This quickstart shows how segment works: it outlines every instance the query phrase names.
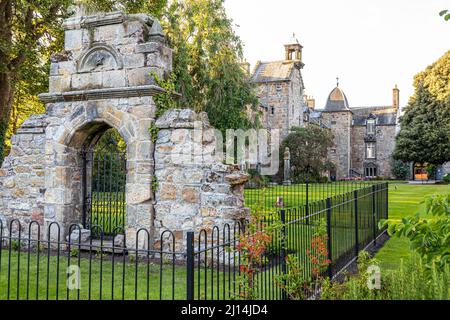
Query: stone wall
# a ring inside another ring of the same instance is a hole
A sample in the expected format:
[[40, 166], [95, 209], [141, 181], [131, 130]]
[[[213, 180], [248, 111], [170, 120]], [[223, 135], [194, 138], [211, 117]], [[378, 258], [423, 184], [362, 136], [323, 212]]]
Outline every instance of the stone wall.
[[8, 225], [11, 219], [17, 219], [23, 223], [27, 223], [31, 220], [35, 220], [42, 224], [44, 221], [44, 209], [45, 203], [44, 199], [45, 187], [45, 131], [47, 123], [45, 114], [31, 117], [23, 123], [11, 140], [12, 147], [9, 156], [6, 157], [0, 170], [0, 188], [1, 192], [0, 201], [0, 218], [5, 229]]
[[333, 145], [328, 152], [328, 159], [336, 165], [336, 178], [339, 179], [348, 177], [350, 167], [351, 147], [351, 123], [352, 115], [350, 111], [344, 111], [342, 112], [323, 112], [322, 115], [323, 122], [330, 127], [333, 138]]
[[[278, 81], [263, 83], [257, 83], [256, 92], [261, 104], [267, 107], [267, 109], [264, 113], [262, 121], [264, 126], [269, 129], [276, 129], [281, 130], [280, 135], [282, 140], [286, 137], [293, 126], [303, 126], [303, 107], [302, 103], [303, 89], [304, 91], [300, 70], [294, 67], [290, 80]], [[272, 114], [271, 108], [274, 107], [274, 114]]]
[[155, 209], [155, 227], [162, 232], [167, 229], [173, 231], [178, 245], [177, 250], [181, 250], [184, 244], [181, 240], [186, 238], [186, 231], [199, 231], [203, 229], [210, 230], [214, 226], [222, 226], [227, 223], [232, 224], [236, 220], [247, 218], [249, 211], [244, 206], [243, 188], [248, 176], [238, 170], [237, 166], [225, 165], [217, 158], [215, 129], [210, 126], [206, 113], [198, 114], [188, 109], [182, 110], [170, 110], [157, 120], [156, 124], [159, 129], [155, 152], [155, 174], [158, 186], [155, 198], [156, 202]]
[[352, 126], [352, 168], [364, 175], [364, 170], [365, 164], [372, 163], [376, 165], [378, 171], [377, 173], [379, 177], [388, 178], [393, 178], [392, 170], [391, 166], [392, 156], [395, 146], [395, 132], [396, 128], [395, 125], [378, 125], [376, 135], [376, 159], [366, 159], [365, 151], [366, 145], [365, 140], [366, 130], [366, 126]]

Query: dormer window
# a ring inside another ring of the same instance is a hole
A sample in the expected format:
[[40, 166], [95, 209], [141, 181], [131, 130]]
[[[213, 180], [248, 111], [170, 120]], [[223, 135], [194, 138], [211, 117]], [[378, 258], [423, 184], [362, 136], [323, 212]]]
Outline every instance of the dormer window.
[[374, 135], [375, 134], [376, 120], [377, 119], [372, 118], [368, 118], [366, 122], [366, 134], [370, 135]]

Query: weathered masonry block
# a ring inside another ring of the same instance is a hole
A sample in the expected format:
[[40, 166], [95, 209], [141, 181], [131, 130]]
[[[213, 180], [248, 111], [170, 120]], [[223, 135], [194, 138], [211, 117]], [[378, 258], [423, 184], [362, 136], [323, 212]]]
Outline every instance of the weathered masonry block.
[[[249, 211], [244, 205], [243, 188], [248, 179], [248, 175], [240, 172], [237, 166], [223, 164], [220, 160], [217, 150], [216, 131], [209, 123], [206, 113], [198, 114], [188, 108], [182, 110], [170, 110], [157, 120], [156, 125], [159, 129], [155, 153], [155, 174], [159, 187], [156, 193], [156, 215], [155, 226], [161, 231], [166, 229], [173, 230], [176, 240], [186, 239], [186, 231], [194, 230], [198, 232], [202, 229], [210, 230], [215, 226], [222, 226], [228, 222], [232, 226], [234, 221], [248, 218]], [[181, 241], [176, 242], [180, 245], [184, 243]], [[178, 246], [178, 250], [185, 249]]]
[[[76, 16], [64, 21], [65, 46], [63, 51], [52, 56], [50, 69], [49, 92], [40, 95], [40, 99], [46, 103], [46, 114], [31, 116], [12, 138], [12, 148], [0, 171], [0, 218], [6, 228], [12, 219], [18, 219], [25, 224], [32, 220], [38, 221], [43, 230], [55, 221], [60, 225], [65, 237], [69, 233], [68, 226], [74, 223], [83, 224], [86, 213], [87, 166], [84, 154], [91, 150], [106, 130], [114, 127], [126, 142], [126, 184], [125, 188], [127, 245], [134, 246], [136, 242], [136, 231], [142, 228], [149, 230], [153, 239], [158, 239], [165, 228], [172, 229], [181, 247], [185, 230], [199, 229], [203, 225], [220, 224], [240, 215], [243, 208], [242, 186], [244, 177], [237, 173], [235, 168], [224, 165], [207, 156], [214, 147], [214, 137], [204, 137], [197, 155], [204, 160], [197, 165], [172, 162], [163, 150], [173, 147], [184, 148], [190, 144], [191, 122], [201, 116], [203, 127], [210, 128], [205, 115], [198, 115], [188, 110], [168, 112], [158, 123], [161, 129], [155, 159], [155, 147], [148, 129], [154, 124], [156, 107], [152, 97], [164, 90], [155, 84], [153, 74], [165, 78], [172, 70], [172, 50], [168, 48], [159, 22], [147, 15], [116, 12], [89, 16]], [[156, 165], [159, 190], [153, 190]]]

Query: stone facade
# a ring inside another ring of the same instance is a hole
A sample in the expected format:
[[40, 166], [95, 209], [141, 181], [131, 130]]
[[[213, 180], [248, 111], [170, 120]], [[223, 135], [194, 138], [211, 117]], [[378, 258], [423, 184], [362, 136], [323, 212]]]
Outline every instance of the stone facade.
[[304, 90], [304, 86], [301, 71], [303, 64], [301, 60], [301, 55], [302, 47], [295, 38], [293, 43], [285, 46], [286, 51], [285, 60], [268, 62], [257, 62], [250, 80], [255, 86], [256, 94], [260, 102], [260, 110], [262, 114], [261, 120], [265, 128], [270, 129], [279, 129], [281, 138], [286, 137], [293, 126], [303, 126], [303, 114], [306, 107], [306, 104], [303, 98]]
[[337, 86], [329, 95], [325, 108], [316, 113], [316, 117], [332, 131], [334, 146], [328, 151], [328, 158], [335, 164], [336, 170], [330, 173], [330, 177], [338, 179], [362, 177], [369, 178], [381, 177], [386, 178], [394, 178], [392, 172], [392, 156], [395, 146], [395, 138], [397, 133], [399, 102], [399, 91], [396, 87], [393, 91], [393, 106], [367, 107], [361, 107], [351, 108], [343, 91]]
[[351, 129], [352, 119], [352, 114], [348, 111], [343, 111], [339, 112], [322, 112], [322, 122], [328, 124], [333, 136], [333, 141], [334, 145], [328, 152], [328, 159], [333, 162], [336, 168], [335, 174], [330, 174], [339, 178], [348, 176], [351, 164], [351, 148], [353, 148], [351, 141], [352, 133]]
[[[171, 119], [171, 113], [160, 121], [161, 130], [158, 142], [162, 144], [158, 149], [155, 162], [155, 147], [148, 129], [155, 121], [156, 107], [152, 97], [164, 90], [155, 84], [153, 73], [164, 78], [172, 69], [172, 50], [166, 46], [159, 22], [144, 14], [128, 15], [120, 12], [88, 16], [76, 16], [64, 21], [65, 43], [64, 51], [52, 56], [50, 75], [49, 93], [41, 94], [39, 98], [46, 103], [46, 113], [27, 120], [12, 139], [12, 148], [0, 171], [0, 218], [5, 224], [15, 217], [24, 222], [35, 220], [44, 226], [58, 221], [65, 236], [68, 232], [67, 227], [73, 223], [81, 223], [84, 213], [84, 190], [87, 184], [85, 171], [89, 171], [82, 155], [92, 150], [96, 142], [107, 129], [115, 128], [127, 144], [126, 203], [126, 223], [127, 245], [134, 245], [137, 229], [146, 228], [158, 238], [160, 233], [159, 228], [173, 228], [179, 231], [200, 226], [207, 216], [215, 216], [212, 212], [207, 214], [219, 197], [209, 201], [198, 176], [217, 174], [220, 183], [211, 181], [211, 187], [223, 196], [224, 203], [215, 206], [218, 211], [211, 223], [219, 222], [222, 214], [226, 222], [234, 215], [232, 208], [243, 208], [242, 190], [235, 186], [233, 181], [223, 180], [236, 172], [232, 167], [223, 166], [210, 160], [204, 166], [194, 167], [181, 165], [170, 175], [176, 184], [176, 192], [170, 188], [170, 178], [162, 173], [166, 160], [161, 153], [167, 146], [163, 135], [181, 124], [183, 117]], [[182, 136], [183, 132], [176, 129], [171, 137], [183, 148], [188, 138]], [[156, 165], [158, 170], [160, 190], [152, 190]], [[205, 154], [209, 152], [210, 143], [205, 140], [198, 145], [206, 149]], [[189, 121], [195, 115], [187, 111]], [[186, 221], [187, 216], [195, 221], [191, 223]], [[225, 214], [227, 204], [230, 211]]]

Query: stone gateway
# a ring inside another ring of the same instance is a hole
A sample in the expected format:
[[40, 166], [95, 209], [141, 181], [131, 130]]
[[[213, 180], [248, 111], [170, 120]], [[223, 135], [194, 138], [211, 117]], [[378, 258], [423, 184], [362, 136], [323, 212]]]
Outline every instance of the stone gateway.
[[[13, 137], [11, 152], [4, 162], [0, 171], [0, 217], [5, 227], [14, 218], [26, 223], [34, 219], [44, 226], [57, 221], [66, 235], [70, 224], [84, 224], [86, 212], [86, 188], [89, 188], [89, 169], [83, 156], [85, 152], [91, 151], [104, 132], [112, 128], [118, 132], [126, 144], [125, 229], [127, 237], [127, 245], [135, 245], [136, 230], [143, 228], [150, 230], [155, 240], [167, 228], [171, 229], [182, 246], [183, 231], [196, 229], [207, 220], [219, 224], [244, 213], [242, 186], [247, 178], [232, 166], [224, 166], [212, 157], [206, 158], [202, 156], [213, 151], [211, 145], [215, 140], [205, 131], [206, 143], [201, 142], [199, 154], [203, 160], [197, 164], [184, 168], [168, 161], [170, 152], [177, 149], [177, 145], [195, 143], [189, 140], [189, 131], [194, 129], [190, 122], [200, 117], [205, 128], [209, 126], [206, 116], [187, 110], [170, 112], [157, 123], [161, 129], [155, 146], [149, 131], [150, 126], [155, 123], [156, 107], [152, 97], [164, 90], [154, 83], [153, 73], [164, 79], [172, 70], [172, 50], [166, 46], [160, 23], [148, 15], [115, 12], [90, 16], [76, 16], [64, 21], [65, 37], [64, 51], [52, 56], [50, 74], [49, 93], [41, 94], [40, 99], [46, 103], [46, 114], [30, 116]], [[208, 192], [209, 188], [219, 191], [220, 196], [213, 196]], [[231, 215], [225, 218], [225, 211]], [[179, 122], [185, 123], [181, 129]]]

